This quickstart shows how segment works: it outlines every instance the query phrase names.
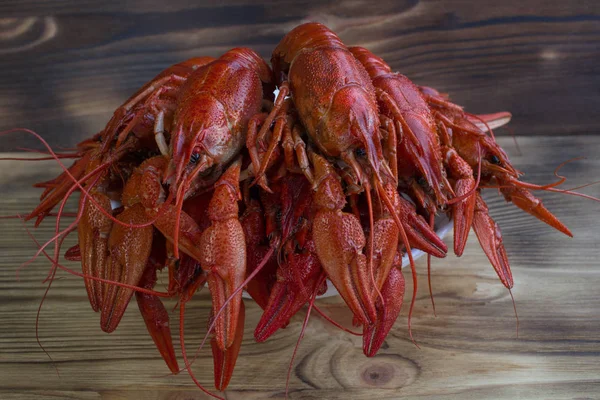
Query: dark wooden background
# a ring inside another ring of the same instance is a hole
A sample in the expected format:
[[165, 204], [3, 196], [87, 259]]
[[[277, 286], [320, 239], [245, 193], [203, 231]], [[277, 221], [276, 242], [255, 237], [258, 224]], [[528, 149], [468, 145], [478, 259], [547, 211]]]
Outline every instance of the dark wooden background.
[[[299, 23], [314, 20], [328, 24], [347, 44], [366, 46], [413, 80], [451, 93], [455, 101], [476, 113], [508, 110], [515, 115], [510, 125], [523, 151], [519, 154], [509, 136], [500, 139], [514, 163], [534, 183], [550, 182], [557, 163], [576, 156], [587, 158], [563, 169], [573, 186], [597, 180], [600, 169], [600, 2], [595, 0], [413, 1], [228, 1], [221, 6], [181, 0], [155, 1], [60, 1], [0, 0], [0, 131], [16, 127], [34, 128], [54, 146], [70, 146], [102, 129], [112, 113], [131, 93], [167, 66], [193, 56], [217, 56], [233, 46], [251, 46], [266, 58], [283, 35]], [[434, 280], [439, 317], [433, 319], [426, 294], [420, 294], [414, 324], [420, 351], [411, 344], [406, 335], [406, 308], [378, 358], [363, 358], [359, 340], [340, 333], [318, 318], [312, 319], [293, 371], [290, 396], [295, 399], [466, 398], [600, 399], [600, 266], [598, 261], [600, 204], [559, 195], [543, 195], [545, 202], [576, 234], [572, 241], [537, 222], [490, 193], [485, 196], [503, 230], [516, 281], [515, 294], [521, 317], [521, 339], [515, 339], [511, 299], [499, 284], [473, 236], [462, 259], [451, 256], [434, 264]], [[155, 351], [136, 309], [129, 310], [120, 328], [110, 336], [99, 331], [97, 316], [89, 310], [81, 280], [70, 276], [56, 281], [42, 314], [41, 337], [61, 372], [60, 379], [35, 342], [34, 324], [48, 263], [40, 259], [21, 272], [21, 281], [15, 278], [16, 268], [36, 251], [18, 220], [0, 220], [0, 398], [138, 398], [141, 391], [152, 399], [204, 398], [185, 375], [171, 378]], [[251, 342], [251, 332], [260, 315], [257, 307], [250, 303], [243, 350], [227, 399], [282, 398], [286, 368], [301, 325], [301, 317], [295, 318], [287, 329], [261, 345]], [[57, 174], [55, 163], [1, 162], [0, 167], [1, 215], [31, 210], [39, 193], [29, 185]], [[191, 304], [187, 327], [192, 345], [198, 342], [208, 314], [209, 299], [202, 294]], [[4, 154], [19, 147], [42, 147], [25, 133], [0, 137], [0, 152]], [[207, 353], [196, 362], [195, 373], [210, 386], [213, 365]], [[322, 305], [348, 325], [351, 317], [337, 298]], [[51, 222], [37, 231], [40, 239], [51, 237]], [[599, 186], [584, 189], [588, 194], [600, 196]]]
[[[167, 66], [193, 56], [206, 55], [217, 56], [233, 46], [251, 46], [266, 58], [284, 34], [299, 23], [314, 20], [328, 24], [347, 44], [366, 46], [416, 82], [451, 92], [458, 103], [468, 106], [471, 111], [510, 110], [514, 115], [512, 127], [518, 135], [596, 134], [600, 99], [600, 5], [599, 1], [525, 0], [499, 1], [335, 1], [229, 1], [217, 6], [184, 0], [156, 1], [45, 1], [16, 0], [0, 2], [0, 130], [22, 125], [39, 131], [55, 145], [69, 146], [102, 128], [114, 110], [137, 88]], [[33, 139], [13, 135], [0, 141], [0, 150], [9, 150], [20, 144], [33, 145]]]

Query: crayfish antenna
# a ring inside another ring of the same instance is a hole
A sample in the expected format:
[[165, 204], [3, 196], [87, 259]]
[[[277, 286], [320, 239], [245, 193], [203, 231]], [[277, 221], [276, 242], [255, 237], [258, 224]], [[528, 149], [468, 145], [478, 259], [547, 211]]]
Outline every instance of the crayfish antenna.
[[[58, 259], [60, 251], [60, 246], [58, 239], [63, 236], [74, 230], [81, 219], [83, 214], [83, 207], [80, 207], [76, 220], [66, 229], [60, 232], [60, 220], [63, 213], [67, 201], [71, 194], [79, 187], [82, 192], [82, 197], [84, 202], [89, 199], [91, 203], [95, 205], [100, 212], [112, 220], [116, 221], [121, 225], [127, 226], [131, 228], [131, 224], [126, 224], [118, 220], [110, 214], [102, 207], [99, 204], [86, 189], [81, 186], [81, 183], [89, 179], [109, 165], [108, 163], [99, 166], [79, 180], [74, 178], [59, 160], [57, 160], [67, 175], [74, 180], [74, 184], [68, 190], [61, 204], [56, 221], [56, 232], [55, 236], [45, 243], [30, 260], [23, 264], [19, 269], [27, 265], [37, 258], [50, 243], [55, 242], [55, 254], [54, 259], [48, 258], [53, 262], [53, 266], [48, 276], [49, 277], [54, 274], [54, 269], [61, 267], [58, 263]], [[99, 282], [103, 282], [122, 287], [129, 288], [135, 290], [142, 289], [134, 285], [119, 286], [120, 282], [108, 280], [104, 280], [98, 277], [90, 275], [88, 271], [84, 269], [83, 275], [67, 269], [67, 271], [76, 275], [83, 277], [86, 282], [86, 287], [89, 293], [90, 287], [99, 287]], [[48, 144], [34, 132], [26, 131], [33, 134], [52, 152]], [[93, 301], [98, 296], [94, 296], [89, 298], [93, 306], [100, 307], [99, 301]], [[90, 184], [93, 186], [99, 177], [95, 177], [97, 179]], [[141, 228], [150, 224], [141, 224]], [[99, 293], [99, 290], [94, 291]], [[133, 227], [136, 227], [134, 223]]]
[[[58, 262], [59, 250], [66, 236], [66, 234], [61, 237], [57, 237], [55, 247], [56, 245], [54, 258], [51, 258], [28, 230], [23, 220], [24, 227], [30, 237], [39, 248], [39, 253], [41, 253], [53, 263], [51, 270], [45, 281], [49, 282], [41, 301], [36, 314], [36, 341], [40, 347], [52, 362], [57, 373], [60, 376], [58, 369], [49, 353], [43, 346], [39, 337], [39, 320], [43, 303], [46, 298], [57, 271], [58, 268], [77, 276], [83, 277], [85, 279], [90, 279], [100, 281], [106, 284], [113, 284], [116, 286], [120, 286], [130, 290], [136, 291], [155, 296], [161, 296], [166, 297], [170, 295], [122, 283], [103, 279], [93, 276], [86, 275], [69, 269], [63, 266]], [[63, 232], [69, 233], [70, 231], [75, 229], [75, 226], [80, 216], [78, 216], [78, 219], [68, 228]], [[61, 210], [62, 212], [66, 199], [61, 206]], [[57, 220], [57, 225], [60, 218], [60, 211]]]
[[[431, 254], [427, 253], [427, 265], [428, 285], [429, 291], [434, 317], [437, 317], [434, 297], [433, 295], [431, 279]], [[435, 216], [433, 213], [430, 213], [429, 220], [430, 226], [433, 230], [434, 226], [434, 222]]]
[[516, 303], [511, 289], [508, 289], [512, 302], [515, 316], [516, 320], [516, 337], [518, 340], [519, 336], [519, 328], [520, 324], [518, 315], [516, 307]]
[[[54, 264], [49, 275], [45, 281], [48, 281], [48, 284], [45, 290], [37, 310], [36, 313], [35, 331], [36, 341], [41, 350], [44, 352], [51, 362], [56, 372], [57, 376], [61, 376], [58, 367], [51, 356], [42, 343], [40, 338], [39, 331], [39, 323], [43, 304], [48, 295], [51, 286], [54, 280], [56, 273], [57, 269]], [[27, 233], [38, 247], [41, 245], [39, 243], [32, 234], [27, 227], [24, 220], [21, 219], [23, 226]], [[51, 259], [49, 255], [44, 251], [44, 255], [50, 259]]]
[[[65, 165], [60, 161], [60, 157], [57, 157], [53, 150], [46, 140], [42, 138], [39, 134], [29, 129], [23, 128], [15, 128], [0, 133], [0, 136], [16, 132], [21, 132], [28, 133], [32, 135], [41, 142], [48, 152], [56, 161], [67, 176], [74, 184], [65, 196], [64, 203], [72, 192], [77, 189], [81, 191], [83, 196], [99, 209], [100, 212], [114, 223], [129, 228], [141, 228], [152, 225], [157, 220], [158, 216], [142, 224], [130, 224], [124, 223], [116, 218], [110, 213], [103, 209], [100, 204], [96, 201], [87, 189], [83, 185], [86, 181], [90, 179], [107, 168], [112, 164], [112, 160], [107, 161], [99, 165], [80, 179], [77, 179]], [[169, 201], [169, 199], [163, 205], [164, 208]], [[159, 213], [163, 208], [159, 209]], [[36, 256], [36, 258], [39, 254], [39, 251]], [[55, 239], [53, 238], [49, 243]], [[93, 186], [94, 182], [90, 185]]]
[[[78, 277], [97, 281], [106, 284], [111, 285], [118, 286], [122, 288], [129, 289], [135, 292], [139, 292], [160, 297], [168, 298], [172, 297], [172, 293], [165, 292], [161, 292], [153, 290], [145, 289], [145, 288], [116, 281], [97, 277], [85, 274], [71, 269], [59, 263], [44, 251], [41, 247], [42, 247], [38, 242], [34, 240], [36, 244], [40, 249], [40, 254], [43, 254], [47, 259], [53, 263], [55, 267], [64, 271], [70, 274]], [[44, 281], [50, 280], [51, 272], [48, 278]]]
[[337, 328], [345, 332], [355, 336], [363, 336], [363, 333], [353, 331], [343, 326], [339, 323], [326, 314], [325, 313], [325, 312], [315, 305], [313, 307], [317, 313], [321, 315], [324, 319], [333, 325]]
[[[310, 314], [315, 302], [318, 291], [314, 291], [309, 303], [308, 309], [302, 325], [301, 331], [294, 349], [289, 365], [287, 373], [286, 381], [285, 398], [288, 399], [289, 387], [290, 379], [294, 360], [296, 356], [300, 343], [305, 333], [306, 328], [309, 320]], [[326, 278], [326, 276], [323, 272], [317, 284], [317, 287], [321, 286]]]
[[[37, 228], [49, 211], [62, 199], [68, 198], [67, 194], [68, 192], [73, 193], [69, 189], [76, 185], [69, 178], [65, 171], [59, 176], [60, 182], [55, 187], [46, 189], [46, 190], [42, 195], [40, 204], [24, 218], [27, 221], [37, 217], [35, 224]], [[75, 161], [71, 167], [69, 167], [70, 175], [78, 182], [85, 173], [86, 167], [90, 161], [89, 154]]]
[[[214, 398], [221, 400], [225, 400], [224, 398], [217, 395], [207, 390], [198, 380], [195, 376], [191, 368], [191, 364], [188, 360], [185, 344], [184, 336], [184, 332], [185, 310], [186, 300], [182, 299], [180, 303], [180, 323], [179, 332], [181, 347], [182, 354], [184, 361], [185, 367], [189, 375], [194, 382], [198, 388], [206, 394]], [[204, 340], [202, 344], [204, 344]], [[214, 325], [214, 318], [213, 323]]]

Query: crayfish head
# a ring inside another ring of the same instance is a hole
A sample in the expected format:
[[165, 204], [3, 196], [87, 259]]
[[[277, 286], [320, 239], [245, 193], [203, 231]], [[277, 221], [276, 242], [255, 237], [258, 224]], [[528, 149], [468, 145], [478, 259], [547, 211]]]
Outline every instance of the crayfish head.
[[379, 132], [379, 126], [378, 121], [369, 117], [368, 113], [357, 113], [351, 112], [349, 120], [350, 127], [349, 132], [353, 140], [352, 144], [346, 147], [340, 154], [341, 161], [350, 168], [345, 171], [353, 175], [353, 181], [359, 183], [361, 190], [369, 191], [371, 187], [375, 187], [375, 182], [382, 182], [382, 176], [386, 177], [386, 181], [395, 179], [388, 165], [383, 157]]
[[326, 156], [340, 158], [348, 164], [351, 158], [358, 162], [351, 166], [363, 187], [369, 186], [367, 180], [370, 176], [364, 172], [366, 168], [362, 167], [357, 170], [358, 164], [364, 165], [381, 181], [381, 172], [387, 175], [393, 175], [384, 160], [379, 131], [379, 118], [377, 104], [374, 96], [369, 91], [355, 84], [348, 84], [336, 92], [334, 96], [327, 114], [321, 120], [316, 133], [312, 139]]
[[375, 118], [368, 112], [350, 113], [350, 132], [356, 141], [351, 157], [355, 159], [361, 164], [366, 166], [362, 170], [370, 169], [372, 174], [380, 181], [382, 171], [387, 177], [392, 177], [393, 175], [384, 159], [381, 144], [381, 138], [379, 132], [379, 120]]
[[400, 145], [399, 156], [404, 154], [407, 158], [398, 164], [405, 165], [408, 161], [414, 169], [415, 180], [423, 192], [437, 205], [445, 204], [447, 199], [446, 195], [447, 189], [444, 184], [445, 179], [439, 141], [437, 135], [433, 122], [428, 118], [415, 113], [408, 113], [404, 117], [406, 123], [415, 136], [416, 142], [405, 138]]
[[486, 135], [482, 130], [477, 134], [474, 132], [461, 132], [454, 133], [453, 141], [453, 145], [458, 153], [471, 167], [476, 174], [479, 162], [481, 162], [481, 173], [482, 179], [487, 180], [492, 178], [507, 179], [511, 177], [517, 178], [522, 174], [513, 167], [507, 155], [491, 136]]
[[478, 142], [481, 147], [481, 162], [482, 174], [483, 176], [490, 175], [496, 177], [505, 177], [509, 176], [515, 178], [522, 174], [513, 167], [507, 155], [501, 147], [490, 137], [486, 135]]
[[[171, 185], [171, 192], [176, 193], [183, 184], [184, 188], [206, 186], [198, 182], [193, 182], [205, 180], [210, 183], [207, 177], [212, 174], [213, 170], [229, 163], [239, 151], [242, 145], [242, 139], [232, 135], [224, 114], [218, 110], [205, 110], [205, 115], [198, 111], [202, 117], [196, 119], [188, 118], [184, 115], [178, 116], [182, 122], [177, 124], [171, 139], [171, 161], [164, 180]], [[212, 121], [207, 127], [203, 122], [199, 127], [197, 121]]]

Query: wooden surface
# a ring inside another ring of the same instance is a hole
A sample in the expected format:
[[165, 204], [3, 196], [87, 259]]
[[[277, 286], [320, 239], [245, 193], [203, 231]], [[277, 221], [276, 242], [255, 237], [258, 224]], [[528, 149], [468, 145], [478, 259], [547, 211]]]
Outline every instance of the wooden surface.
[[[600, 104], [599, 4], [594, 1], [505, 1], [476, 6], [470, 1], [443, 1], [355, 2], [264, 2], [260, 5], [241, 0], [220, 7], [190, 6], [188, 1], [151, 2], [1, 1], [0, 7], [0, 130], [20, 126], [36, 129], [55, 146], [69, 146], [101, 129], [115, 108], [135, 89], [170, 64], [196, 55], [216, 55], [236, 45], [254, 46], [265, 58], [284, 33], [303, 20], [320, 20], [336, 30], [347, 44], [367, 46], [417, 82], [451, 92], [455, 100], [475, 112], [511, 111], [521, 155], [508, 135], [500, 139], [516, 167], [526, 172], [525, 179], [537, 183], [550, 183], [555, 165], [571, 157], [588, 156], [563, 168], [570, 187], [596, 180], [600, 169], [600, 138], [597, 127]], [[378, 356], [369, 360], [362, 355], [360, 339], [340, 332], [319, 317], [312, 317], [292, 370], [290, 399], [428, 399], [585, 399], [600, 398], [600, 264], [598, 260], [600, 203], [558, 194], [542, 194], [546, 205], [570, 227], [576, 236], [571, 240], [507, 204], [491, 190], [485, 197], [502, 228], [515, 279], [514, 293], [520, 317], [519, 339], [515, 337], [515, 320], [508, 292], [501, 286], [472, 234], [464, 256], [434, 261], [433, 279], [439, 317], [433, 317], [423, 276], [412, 327], [420, 350], [407, 339], [406, 307]], [[54, 363], [38, 347], [35, 337], [35, 318], [50, 263], [39, 259], [16, 274], [18, 266], [34, 254], [36, 248], [18, 220], [0, 220], [0, 399], [33, 398], [139, 398], [142, 393], [152, 399], [205, 398], [185, 373], [170, 377], [135, 307], [131, 307], [115, 334], [102, 334], [97, 316], [89, 307], [81, 279], [63, 273], [55, 280], [40, 317], [40, 338]], [[244, 344], [227, 399], [283, 398], [286, 372], [304, 315], [295, 317], [289, 327], [261, 345], [250, 339], [260, 314], [255, 304], [249, 303]], [[29, 185], [57, 174], [55, 163], [2, 162], [0, 170], [0, 214], [11, 215], [32, 209], [40, 192]], [[189, 351], [199, 344], [205, 330], [210, 299], [203, 293], [190, 302], [185, 325]], [[0, 151], [9, 152], [20, 146], [41, 148], [34, 140], [18, 133], [0, 138]], [[202, 382], [212, 387], [212, 360], [205, 349], [192, 368]], [[321, 306], [348, 327], [351, 315], [338, 298], [322, 301]], [[54, 227], [49, 221], [34, 233], [41, 241], [50, 237]], [[600, 197], [600, 185], [582, 190]], [[421, 260], [417, 266], [422, 273], [426, 264]]]

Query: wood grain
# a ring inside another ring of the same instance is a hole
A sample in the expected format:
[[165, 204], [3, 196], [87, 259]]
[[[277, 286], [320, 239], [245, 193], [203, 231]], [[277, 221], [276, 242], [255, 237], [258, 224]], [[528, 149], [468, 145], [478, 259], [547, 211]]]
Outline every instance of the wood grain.
[[[600, 3], [596, 1], [520, 0], [475, 2], [462, 0], [339, 1], [266, 1], [230, 0], [219, 4], [186, 1], [6, 0], [0, 2], [0, 131], [16, 127], [34, 128], [54, 146], [70, 146], [102, 129], [114, 110], [135, 90], [167, 66], [196, 55], [218, 55], [235, 46], [253, 46], [265, 59], [284, 34], [302, 21], [321, 21], [336, 31], [347, 44], [367, 46], [417, 83], [450, 92], [455, 100], [473, 112], [511, 111], [521, 154], [508, 136], [499, 140], [529, 182], [548, 183], [557, 164], [569, 158], [587, 156], [562, 168], [570, 187], [598, 180], [600, 144], [597, 125], [600, 102]], [[573, 240], [532, 219], [490, 191], [484, 196], [501, 227], [516, 281], [514, 291], [520, 319], [519, 339], [515, 337], [516, 324], [510, 299], [472, 235], [463, 257], [434, 260], [433, 281], [438, 317], [434, 319], [424, 283], [419, 294], [412, 327], [420, 350], [408, 340], [405, 309], [378, 356], [368, 359], [362, 355], [360, 339], [341, 332], [313, 314], [293, 366], [289, 398], [294, 399], [562, 399], [594, 399], [600, 391], [600, 264], [598, 260], [600, 204], [587, 200], [558, 194], [542, 194], [545, 203], [576, 234]], [[39, 258], [19, 271], [19, 266], [33, 255], [37, 249], [18, 219], [0, 219], [0, 399], [138, 399], [206, 399], [185, 373], [172, 377], [158, 354], [135, 307], [128, 310], [118, 330], [109, 336], [99, 330], [99, 316], [91, 311], [82, 281], [62, 271], [54, 281], [39, 318], [39, 338], [53, 361], [37, 346], [35, 329], [36, 313], [46, 287], [42, 282], [50, 269], [49, 261]], [[285, 329], [261, 345], [253, 342], [252, 333], [261, 313], [250, 301], [241, 355], [226, 397], [230, 399], [283, 399], [286, 373], [302, 322], [302, 313]], [[56, 176], [58, 169], [54, 162], [1, 162], [0, 167], [0, 215], [12, 215], [33, 209], [41, 192], [30, 184]], [[205, 333], [210, 301], [206, 294], [199, 294], [188, 306], [185, 328], [188, 352], [193, 352]], [[20, 147], [42, 148], [36, 140], [22, 133], [0, 137], [1, 157]], [[319, 302], [321, 307], [349, 328], [352, 316], [338, 297]], [[212, 359], [205, 349], [192, 367], [201, 382], [212, 388]], [[33, 232], [41, 242], [53, 236], [55, 226], [49, 221]], [[424, 260], [418, 262], [421, 283], [426, 281]], [[600, 197], [600, 185], [582, 191]]]
[[[324, 22], [338, 33], [347, 44], [366, 46], [418, 83], [430, 85], [451, 93], [457, 102], [476, 112], [508, 110], [514, 114], [512, 129], [520, 135], [596, 134], [600, 79], [600, 3], [594, 0], [573, 2], [539, 0], [478, 2], [476, 7], [470, 1], [421, 1], [411, 0], [370, 2], [361, 0], [349, 2], [325, 1], [266, 1], [259, 3], [243, 0], [229, 1], [217, 7], [208, 2], [170, 1], [55, 1], [9, 0], [0, 4], [0, 130], [16, 127], [27, 127], [40, 132], [55, 146], [70, 146], [103, 128], [113, 111], [133, 92], [167, 66], [193, 56], [204, 55], [217, 56], [233, 46], [251, 46], [266, 58], [284, 34], [297, 24], [311, 20]], [[33, 138], [23, 135], [12, 135], [0, 141], [0, 152], [38, 145]]]
[[[516, 282], [514, 290], [520, 321], [519, 338], [509, 294], [499, 282], [472, 234], [464, 255], [459, 260], [452, 255], [433, 263], [433, 281], [438, 317], [434, 318], [425, 287], [425, 262], [418, 261], [421, 285], [413, 321], [414, 333], [420, 349], [411, 344], [406, 329], [406, 306], [378, 356], [370, 359], [363, 357], [360, 339], [337, 330], [321, 318], [313, 315], [293, 366], [290, 388], [290, 399], [396, 399], [400, 398], [441, 399], [491, 398], [496, 399], [593, 399], [600, 388], [600, 265], [598, 261], [600, 205], [588, 200], [554, 193], [542, 194], [545, 204], [575, 232], [572, 240], [531, 218], [490, 191], [484, 194], [493, 214], [501, 226]], [[3, 219], [0, 242], [0, 397], [9, 399], [34, 398], [131, 399], [143, 396], [152, 399], [205, 399], [186, 374], [171, 376], [151, 341], [136, 307], [130, 307], [117, 331], [109, 335], [100, 332], [98, 315], [91, 311], [81, 279], [59, 272], [40, 314], [39, 337], [54, 362], [42, 352], [35, 340], [35, 315], [46, 286], [41, 283], [49, 269], [49, 262], [40, 258], [16, 273], [18, 266], [34, 254], [36, 248], [17, 219]], [[295, 316], [290, 325], [261, 345], [254, 342], [251, 335], [261, 313], [253, 302], [248, 302], [245, 338], [236, 370], [226, 397], [230, 399], [283, 399], [286, 373], [305, 313]], [[581, 155], [588, 158], [566, 165], [562, 171], [573, 187], [595, 180], [600, 167], [599, 136], [571, 136], [567, 137], [517, 137], [522, 153], [518, 154], [511, 137], [499, 140], [528, 181], [545, 184], [553, 180], [552, 171], [560, 161]], [[3, 215], [31, 210], [40, 192], [29, 184], [53, 176], [59, 171], [54, 163], [13, 162], [0, 170], [0, 184], [5, 194], [0, 201]], [[191, 353], [205, 333], [210, 304], [207, 294], [199, 294], [189, 304], [186, 316], [186, 346]], [[320, 301], [320, 306], [345, 326], [351, 327], [351, 314], [338, 297]], [[212, 364], [210, 351], [203, 350], [192, 369], [202, 383], [212, 387]], [[42, 241], [51, 237], [55, 226], [49, 221], [33, 232]], [[586, 193], [600, 197], [599, 185], [582, 189]], [[173, 330], [177, 327], [177, 312], [173, 312]], [[65, 247], [75, 242], [71, 237]]]

